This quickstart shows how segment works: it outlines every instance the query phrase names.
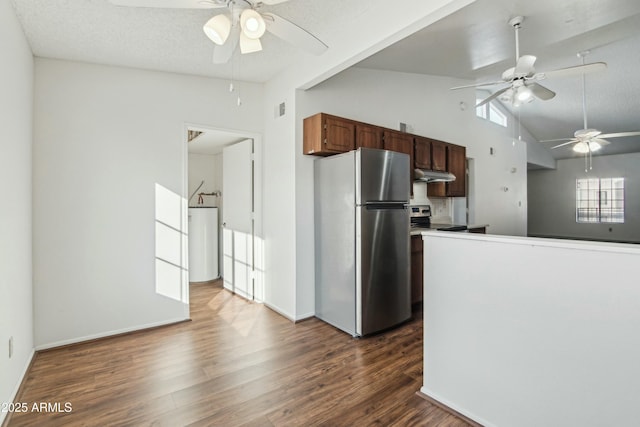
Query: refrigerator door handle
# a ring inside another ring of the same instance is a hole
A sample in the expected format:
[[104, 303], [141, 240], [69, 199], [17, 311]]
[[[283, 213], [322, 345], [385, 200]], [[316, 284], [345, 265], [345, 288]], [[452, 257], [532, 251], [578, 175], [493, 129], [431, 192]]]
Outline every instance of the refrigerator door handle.
[[402, 209], [407, 210], [409, 206], [408, 204], [403, 202], [375, 201], [364, 202], [364, 206], [367, 210], [386, 209]]

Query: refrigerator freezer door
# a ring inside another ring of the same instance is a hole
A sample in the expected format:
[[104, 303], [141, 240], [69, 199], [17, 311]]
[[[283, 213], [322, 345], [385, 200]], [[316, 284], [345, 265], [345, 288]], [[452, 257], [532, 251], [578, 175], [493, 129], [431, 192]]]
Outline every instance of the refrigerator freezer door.
[[361, 205], [370, 201], [395, 201], [408, 203], [410, 196], [410, 179], [409, 156], [406, 154], [384, 150], [360, 148], [356, 152], [356, 204]]
[[356, 331], [358, 335], [365, 335], [385, 329], [407, 320], [411, 317], [410, 276], [409, 216], [406, 207], [399, 203], [396, 207], [371, 205], [356, 207]]

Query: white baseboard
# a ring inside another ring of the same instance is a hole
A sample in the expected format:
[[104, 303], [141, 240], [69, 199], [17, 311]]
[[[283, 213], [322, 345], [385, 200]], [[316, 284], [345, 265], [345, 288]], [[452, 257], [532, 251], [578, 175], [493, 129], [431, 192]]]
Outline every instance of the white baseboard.
[[423, 386], [419, 392], [434, 400], [466, 417], [475, 422], [485, 427], [495, 427], [495, 425], [484, 419], [475, 415], [453, 403], [439, 396]]
[[315, 312], [311, 312], [306, 314], [296, 316], [295, 321], [296, 322], [302, 321], [313, 317], [315, 316]]
[[273, 311], [286, 318], [292, 322], [296, 322], [295, 316], [294, 316], [274, 305], [265, 302], [264, 305]]
[[139, 331], [143, 330], [177, 323], [189, 320], [189, 316], [183, 318], [179, 318], [158, 322], [140, 325], [128, 328], [126, 328], [99, 333], [55, 342], [38, 345], [34, 348], [38, 351], [82, 342], [126, 333]]
[[[18, 380], [14, 387], [14, 389], [6, 403], [13, 402], [16, 400], [17, 394], [22, 384], [34, 357], [35, 353], [35, 349], [32, 349], [29, 356], [26, 361]], [[0, 411], [0, 425], [2, 425], [5, 419], [9, 412], [4, 412]]]

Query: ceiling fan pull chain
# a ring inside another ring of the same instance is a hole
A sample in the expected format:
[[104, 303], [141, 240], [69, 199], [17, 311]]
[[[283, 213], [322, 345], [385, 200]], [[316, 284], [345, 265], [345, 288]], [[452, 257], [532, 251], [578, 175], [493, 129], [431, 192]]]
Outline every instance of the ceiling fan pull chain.
[[584, 157], [585, 163], [585, 173], [589, 172], [588, 171], [588, 165], [587, 154], [586, 152]]

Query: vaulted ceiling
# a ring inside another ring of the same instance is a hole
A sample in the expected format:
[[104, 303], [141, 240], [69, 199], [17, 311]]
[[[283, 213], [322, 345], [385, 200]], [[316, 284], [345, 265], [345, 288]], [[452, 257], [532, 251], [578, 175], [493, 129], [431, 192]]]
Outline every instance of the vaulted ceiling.
[[[575, 1], [543, 0], [529, 1], [480, 0], [432, 25], [361, 62], [358, 66], [414, 73], [449, 76], [483, 82], [500, 80], [502, 72], [515, 64], [515, 41], [514, 30], [508, 23], [509, 19], [520, 14], [525, 17], [520, 34], [520, 53], [537, 55], [536, 70], [543, 71], [579, 65], [578, 52], [590, 50], [585, 62], [603, 61], [609, 65], [606, 71], [586, 75], [586, 91], [588, 126], [608, 133], [640, 130], [640, 101], [640, 80], [636, 77], [640, 70], [640, 3], [636, 0]], [[571, 137], [576, 130], [583, 128], [582, 98], [582, 77], [579, 75], [545, 80], [540, 83], [557, 93], [556, 97], [547, 101], [535, 101], [517, 108], [506, 105], [537, 140], [544, 140]], [[610, 154], [640, 151], [640, 137], [612, 138], [611, 144], [603, 148], [601, 154]], [[551, 151], [556, 158], [579, 156], [567, 146]], [[559, 143], [544, 143], [548, 148]], [[504, 86], [488, 88], [493, 91]]]
[[[640, 103], [636, 99], [640, 93], [640, 48], [640, 2], [636, 0], [478, 0], [469, 6], [372, 56], [358, 65], [362, 67], [455, 77], [477, 82], [498, 80], [501, 73], [515, 62], [514, 30], [507, 23], [510, 17], [522, 14], [525, 18], [520, 34], [521, 54], [537, 55], [536, 69], [542, 71], [581, 64], [575, 53], [588, 49], [587, 62], [604, 61], [609, 65], [607, 71], [587, 75], [586, 84], [589, 125], [607, 133], [640, 130]], [[12, 0], [35, 56], [258, 82], [267, 81], [285, 67], [307, 58], [308, 54], [267, 33], [263, 39], [263, 52], [246, 55], [236, 53], [227, 65], [212, 64], [213, 45], [202, 31], [202, 26], [217, 10], [162, 9], [116, 7], [106, 0]], [[542, 83], [558, 95], [550, 101], [535, 101], [512, 111], [538, 140], [568, 137], [582, 127], [582, 93], [580, 76], [546, 80]], [[262, 5], [261, 11], [276, 13], [313, 33], [330, 47], [340, 43], [336, 29], [344, 27], [369, 8], [402, 7], [402, 0], [390, 3], [380, 0], [292, 0], [273, 6]], [[617, 138], [603, 150], [603, 154], [640, 151], [640, 138]], [[569, 147], [552, 151], [557, 158], [574, 156]]]

